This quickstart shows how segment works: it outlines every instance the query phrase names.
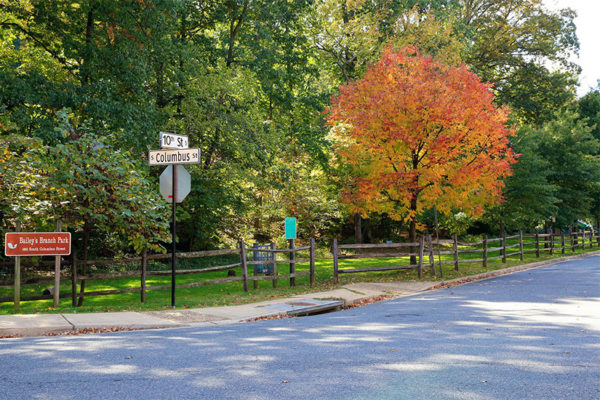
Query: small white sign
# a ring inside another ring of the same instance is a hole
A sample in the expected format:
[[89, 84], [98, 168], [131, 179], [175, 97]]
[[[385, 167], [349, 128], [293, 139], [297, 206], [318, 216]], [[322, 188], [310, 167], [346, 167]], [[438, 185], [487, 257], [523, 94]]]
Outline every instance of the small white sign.
[[149, 150], [149, 165], [187, 164], [200, 163], [200, 148], [195, 149], [175, 150]]
[[160, 147], [164, 149], [187, 149], [189, 144], [188, 137], [184, 135], [180, 135], [172, 133], [164, 132], [159, 132], [159, 137]]

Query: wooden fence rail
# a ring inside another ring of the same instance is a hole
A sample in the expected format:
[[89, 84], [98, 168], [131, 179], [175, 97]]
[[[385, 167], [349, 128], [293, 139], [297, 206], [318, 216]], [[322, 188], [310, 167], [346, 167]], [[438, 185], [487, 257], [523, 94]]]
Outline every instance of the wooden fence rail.
[[[433, 243], [431, 235], [423, 236], [415, 243], [351, 244], [340, 245], [335, 238], [332, 246], [334, 270], [334, 281], [338, 284], [339, 274], [380, 271], [416, 269], [420, 279], [425, 272], [435, 275], [435, 266], [452, 265], [457, 271], [462, 263], [482, 263], [485, 269], [490, 260], [501, 259], [504, 264], [508, 258], [518, 256], [522, 261], [524, 254], [533, 253], [538, 257], [544, 252], [565, 254], [569, 249], [573, 252], [578, 248], [585, 249], [595, 246], [600, 247], [600, 234], [592, 231], [577, 231], [566, 233], [538, 233], [527, 235], [519, 234], [494, 238], [483, 237], [481, 241], [470, 243], [460, 242], [453, 235], [451, 250]], [[241, 242], [239, 248], [231, 249], [178, 253], [177, 258], [197, 258], [230, 255], [239, 255], [239, 262], [200, 269], [184, 269], [176, 271], [176, 275], [198, 274], [239, 269], [242, 275], [210, 280], [203, 280], [177, 285], [176, 288], [186, 288], [238, 281], [242, 282], [244, 291], [249, 291], [248, 282], [251, 281], [256, 289], [259, 280], [272, 280], [275, 289], [279, 279], [290, 279], [290, 286], [294, 286], [296, 277], [310, 275], [310, 286], [314, 285], [315, 277], [315, 242], [312, 238], [309, 245], [295, 249], [292, 242], [289, 249], [276, 249], [274, 243], [265, 248], [261, 248], [260, 252], [271, 254], [271, 258], [264, 260], [247, 259], [245, 243]], [[71, 297], [73, 306], [78, 306], [85, 297], [103, 295], [140, 292], [141, 302], [145, 302], [147, 290], [169, 290], [171, 285], [146, 286], [147, 276], [157, 276], [170, 275], [171, 271], [147, 271], [148, 260], [170, 260], [171, 254], [148, 254], [144, 251], [140, 256], [114, 260], [88, 260], [85, 265], [115, 265], [129, 263], [139, 263], [139, 270], [112, 274], [77, 274], [78, 266], [84, 264], [74, 256], [64, 264], [70, 265], [71, 293], [58, 293], [59, 298]], [[110, 290], [85, 291], [83, 282], [103, 279], [124, 278], [140, 275], [140, 287]], [[340, 267], [340, 260], [375, 258], [409, 258], [415, 262], [381, 267], [361, 268]], [[253, 267], [253, 273], [249, 274], [248, 268], [263, 264], [271, 265], [270, 273], [264, 276]], [[54, 293], [19, 298], [23, 301], [32, 300], [53, 299]], [[281, 274], [277, 268], [282, 264], [289, 264], [289, 273]], [[309, 270], [296, 271], [296, 264], [309, 263]], [[296, 253], [308, 251], [308, 257], [298, 258]], [[13, 297], [0, 298], [0, 302], [16, 301]], [[460, 256], [481, 254], [481, 258], [468, 258]], [[441, 260], [441, 255], [452, 256], [452, 259]], [[287, 255], [286, 259], [277, 259], [277, 254]], [[507, 244], [507, 240], [518, 239], [517, 243]], [[50, 282], [54, 279], [50, 278], [39, 282]], [[352, 250], [361, 252], [356, 254], [351, 254]]]
[[[425, 265], [429, 267], [430, 274], [435, 274], [435, 266], [454, 265], [454, 269], [458, 271], [460, 263], [482, 263], [485, 269], [488, 265], [488, 261], [501, 259], [504, 264], [508, 258], [519, 256], [520, 261], [524, 259], [524, 254], [535, 253], [538, 258], [542, 252], [547, 252], [552, 255], [559, 250], [563, 255], [569, 247], [573, 253], [578, 246], [585, 250], [586, 246], [591, 248], [596, 238], [596, 245], [600, 248], [600, 235], [593, 232], [580, 231], [567, 234], [563, 233], [539, 233], [528, 235], [520, 233], [514, 235], [495, 238], [489, 238], [484, 235], [483, 240], [471, 243], [459, 242], [454, 234], [451, 250], [442, 250], [443, 247], [432, 243], [431, 236], [421, 237], [419, 243], [354, 244], [340, 245], [334, 238], [332, 247], [334, 270], [334, 279], [337, 284], [339, 280], [339, 274], [410, 269], [417, 269], [420, 279], [424, 271]], [[399, 258], [402, 257], [412, 257], [416, 258], [416, 263], [381, 267], [361, 268], [340, 267], [340, 260], [349, 259], [384, 258]], [[374, 250], [375, 251], [358, 254], [346, 254], [343, 250], [358, 250]], [[394, 250], [408, 247], [417, 250], [417, 252], [394, 252]], [[460, 256], [467, 254], [482, 254], [482, 258], [465, 258]], [[452, 256], [451, 260], [441, 260], [441, 255]], [[518, 239], [516, 243], [507, 244], [507, 240]], [[489, 243], [499, 243], [499, 246], [489, 247]], [[383, 253], [380, 249], [387, 249], [393, 251]]]
[[[241, 276], [233, 276], [225, 278], [198, 281], [184, 284], [178, 284], [175, 288], [189, 288], [222, 283], [241, 281], [244, 291], [248, 291], [248, 282], [252, 280], [255, 284], [260, 280], [273, 280], [273, 286], [277, 288], [277, 279], [290, 279], [291, 286], [295, 286], [295, 278], [310, 275], [310, 286], [314, 285], [315, 279], [315, 241], [311, 238], [309, 246], [287, 249], [276, 249], [274, 244], [271, 244], [269, 249], [261, 249], [261, 251], [274, 254], [272, 260], [265, 261], [257, 260], [248, 260], [246, 254], [246, 246], [242, 241], [238, 249], [231, 249], [177, 253], [176, 258], [197, 258], [230, 255], [239, 255], [240, 261], [235, 263], [198, 269], [177, 270], [175, 275], [200, 274], [241, 268]], [[171, 275], [171, 271], [147, 271], [148, 260], [165, 260], [171, 258], [171, 254], [157, 254], [149, 255], [144, 250], [139, 257], [132, 257], [114, 260], [89, 260], [84, 264], [98, 266], [140, 263], [139, 270], [112, 274], [108, 273], [82, 275], [77, 273], [78, 267], [84, 263], [77, 259], [74, 252], [70, 260], [71, 293], [59, 293], [59, 298], [66, 298], [71, 297], [73, 307], [80, 305], [85, 297], [140, 292], [141, 303], [146, 301], [146, 292], [152, 290], [166, 290], [171, 289], [171, 285], [146, 286], [146, 276], [160, 276]], [[140, 276], [140, 286], [131, 288], [93, 291], [85, 291], [82, 282], [106, 279], [123, 278], [129, 278], [134, 276]], [[262, 264], [274, 264], [273, 272], [269, 275], [261, 276], [255, 272], [253, 276], [249, 276], [247, 267]], [[20, 297], [21, 301], [52, 299], [54, 294]], [[290, 272], [286, 274], [278, 273], [277, 264], [290, 264]], [[296, 264], [309, 263], [309, 269], [304, 271], [295, 271]], [[276, 260], [276, 254], [289, 254], [289, 260]], [[296, 254], [301, 252], [308, 252], [308, 258], [297, 258]], [[14, 301], [13, 297], [0, 298], [0, 303]]]

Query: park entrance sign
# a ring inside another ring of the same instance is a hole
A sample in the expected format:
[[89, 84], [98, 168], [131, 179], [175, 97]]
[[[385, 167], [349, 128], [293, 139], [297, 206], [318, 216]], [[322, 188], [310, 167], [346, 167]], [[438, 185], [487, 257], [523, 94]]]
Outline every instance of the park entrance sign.
[[62, 255], [70, 255], [71, 251], [71, 234], [68, 232], [45, 232], [41, 233], [35, 232], [9, 232], [5, 234], [5, 256], [31, 256]]
[[68, 232], [61, 232], [62, 226], [62, 222], [57, 220], [57, 228], [58, 232], [20, 232], [20, 222], [16, 224], [17, 232], [9, 232], [5, 233], [5, 255], [14, 257], [15, 261], [14, 284], [14, 309], [18, 312], [20, 308], [21, 269], [20, 256], [55, 256], [55, 266], [54, 307], [59, 307], [60, 289], [60, 272], [61, 256], [71, 254], [71, 234]]

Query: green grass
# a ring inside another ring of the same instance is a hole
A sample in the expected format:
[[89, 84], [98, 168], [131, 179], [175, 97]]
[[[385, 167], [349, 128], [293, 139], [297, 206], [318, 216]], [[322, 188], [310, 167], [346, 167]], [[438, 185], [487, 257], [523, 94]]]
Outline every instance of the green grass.
[[[176, 292], [176, 308], [188, 308], [243, 304], [307, 293], [331, 290], [353, 282], [419, 281], [416, 270], [387, 271], [344, 274], [339, 274], [339, 285], [335, 284], [333, 278], [333, 263], [331, 259], [318, 259], [316, 263], [315, 285], [310, 288], [308, 275], [296, 278], [296, 287], [289, 287], [289, 279], [279, 279], [278, 288], [274, 289], [271, 280], [259, 281], [257, 290], [253, 288], [253, 283], [249, 281], [249, 292], [243, 292], [242, 281], [191, 288], [178, 288]], [[61, 299], [59, 307], [53, 308], [53, 300], [21, 301], [20, 313], [55, 313], [158, 310], [171, 308], [171, 290], [149, 290], [146, 295], [146, 302], [141, 304], [139, 292], [125, 294], [94, 296], [86, 297], [82, 307], [72, 308], [70, 298]], [[508, 258], [506, 263], [496, 260], [488, 261], [487, 268], [483, 268], [482, 263], [460, 263], [458, 272], [451, 263], [443, 266], [443, 278], [439, 278], [439, 266], [436, 265], [436, 276], [429, 275], [429, 265], [424, 265], [425, 273], [421, 280], [432, 281], [442, 281], [549, 259], [561, 257], [560, 250], [552, 256], [543, 251], [538, 259], [534, 254], [525, 254], [524, 261], [520, 261], [518, 255]], [[340, 268], [365, 268], [408, 264], [408, 258], [368, 258], [366, 259], [348, 259], [340, 260]], [[140, 283], [139, 277], [90, 281], [86, 282], [86, 292], [92, 291], [122, 289], [139, 287]], [[218, 279], [227, 277], [227, 271], [219, 271], [177, 276], [177, 285], [206, 280]], [[50, 282], [33, 284], [22, 284], [21, 297], [40, 295], [44, 289], [54, 285]], [[170, 285], [170, 276], [148, 276], [146, 286]], [[0, 314], [15, 314], [12, 302], [0, 303]], [[586, 244], [586, 249], [566, 250], [565, 255], [580, 254], [598, 250], [598, 246], [590, 249]], [[183, 269], [199, 265], [197, 260], [181, 260], [177, 267]], [[0, 287], [0, 297], [13, 297], [13, 287]], [[61, 293], [71, 293], [71, 281], [62, 281], [61, 286]], [[461, 254], [461, 260], [482, 258], [481, 252], [473, 254]], [[278, 264], [279, 274], [286, 274], [289, 270], [287, 264]], [[297, 271], [308, 270], [308, 263], [296, 265]], [[153, 269], [170, 269], [169, 264], [153, 265]], [[444, 255], [441, 260], [453, 260], [452, 255]], [[490, 257], [501, 254], [497, 251], [488, 253]], [[236, 276], [242, 276], [239, 267], [236, 271]], [[488, 247], [500, 246], [495, 242]], [[534, 249], [533, 244], [524, 249]], [[225, 260], [221, 265], [226, 264], [232, 260]], [[508, 253], [519, 250], [508, 249]], [[513, 240], [507, 244], [517, 243]], [[436, 254], [435, 261], [439, 260]]]

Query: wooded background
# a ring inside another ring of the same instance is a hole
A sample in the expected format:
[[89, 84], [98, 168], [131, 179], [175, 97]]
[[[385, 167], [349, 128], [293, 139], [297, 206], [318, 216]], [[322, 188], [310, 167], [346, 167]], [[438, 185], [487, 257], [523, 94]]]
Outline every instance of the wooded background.
[[[439, 215], [442, 235], [496, 233], [518, 229], [567, 228], [580, 219], [593, 223], [599, 219], [600, 179], [599, 147], [600, 93], [596, 88], [580, 99], [574, 94], [579, 70], [568, 58], [579, 49], [572, 10], [549, 11], [537, 0], [210, 0], [134, 0], [126, 2], [114, 0], [0, 0], [0, 219], [2, 232], [14, 230], [16, 220], [22, 222], [24, 231], [52, 231], [58, 219], [72, 234], [81, 259], [168, 248], [168, 207], [157, 191], [160, 169], [148, 167], [147, 150], [158, 148], [158, 131], [168, 131], [190, 136], [190, 147], [202, 148], [202, 164], [187, 167], [192, 175], [192, 192], [178, 210], [179, 249], [190, 251], [232, 247], [241, 239], [251, 242], [283, 241], [283, 218], [298, 217], [299, 237], [334, 238], [350, 243], [406, 238], [407, 224], [393, 220], [386, 214], [354, 215], [339, 195], [348, 183], [348, 168], [332, 161], [332, 139], [324, 112], [342, 85], [360, 78], [390, 45], [395, 49], [410, 45], [450, 66], [466, 65], [485, 82], [491, 82], [496, 105], [510, 107], [510, 122], [518, 134], [510, 139], [511, 150], [520, 155], [504, 185], [504, 201], [476, 218], [458, 208]], [[418, 216], [422, 227], [433, 227], [433, 210], [428, 208]]]

